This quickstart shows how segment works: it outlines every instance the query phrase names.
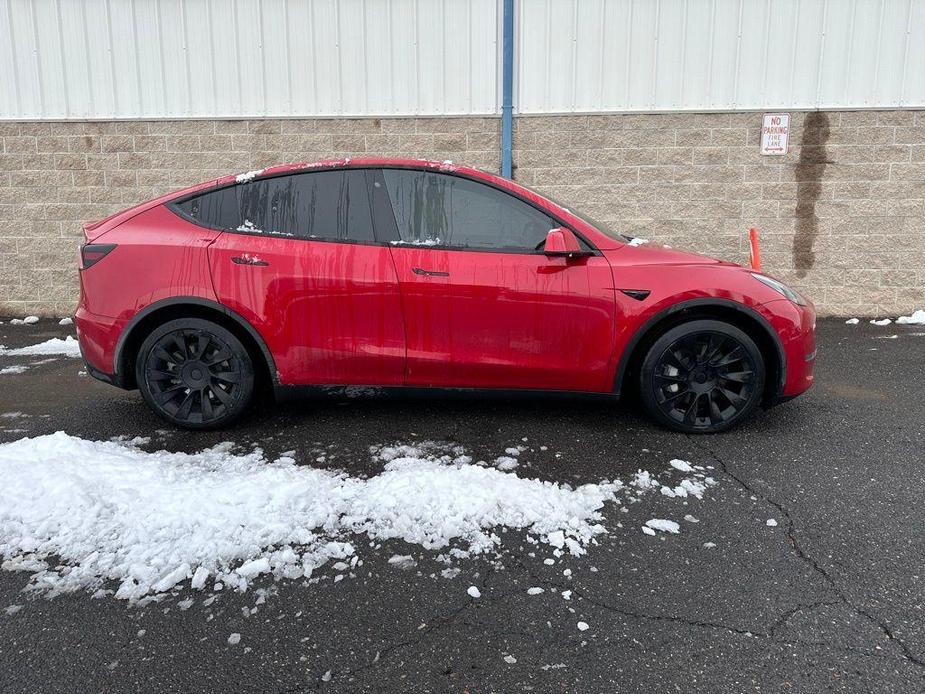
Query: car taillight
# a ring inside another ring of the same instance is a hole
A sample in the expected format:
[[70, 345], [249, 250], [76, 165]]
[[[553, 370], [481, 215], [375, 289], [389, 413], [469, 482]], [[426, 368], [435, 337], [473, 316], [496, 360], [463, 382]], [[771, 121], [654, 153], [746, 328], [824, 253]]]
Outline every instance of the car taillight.
[[85, 270], [99, 261], [115, 248], [117, 244], [84, 244], [81, 248], [81, 269]]

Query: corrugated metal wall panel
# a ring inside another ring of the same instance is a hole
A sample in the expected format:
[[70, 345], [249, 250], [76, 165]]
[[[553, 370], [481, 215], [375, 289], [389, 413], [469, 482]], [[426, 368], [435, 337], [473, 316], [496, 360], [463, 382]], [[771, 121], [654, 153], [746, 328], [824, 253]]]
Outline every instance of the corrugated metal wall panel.
[[498, 16], [496, 0], [0, 0], [0, 119], [237, 117], [290, 116], [492, 114], [498, 111]]
[[[500, 0], [0, 0], [0, 118], [36, 119], [485, 114], [500, 112]], [[518, 0], [515, 110], [521, 113], [925, 107], [925, 0]]]
[[842, 108], [925, 106], [925, 0], [523, 0], [519, 5], [519, 51], [517, 111], [527, 113]]

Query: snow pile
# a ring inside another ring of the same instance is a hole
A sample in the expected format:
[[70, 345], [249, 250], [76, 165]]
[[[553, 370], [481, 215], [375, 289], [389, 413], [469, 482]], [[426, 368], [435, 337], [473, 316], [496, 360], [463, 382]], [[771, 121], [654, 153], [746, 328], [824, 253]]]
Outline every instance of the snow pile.
[[29, 325], [37, 323], [39, 320], [38, 316], [30, 315], [22, 319], [14, 318], [10, 320], [10, 325], [22, 325], [24, 324]]
[[868, 322], [873, 325], [882, 327], [891, 324], [892, 320], [888, 318], [882, 319], [873, 319]]
[[70, 335], [63, 339], [57, 338], [52, 338], [44, 342], [38, 344], [20, 348], [12, 349], [0, 346], [0, 355], [11, 356], [61, 355], [71, 357], [80, 357], [80, 350], [78, 341]]
[[845, 323], [849, 325], [855, 325], [859, 323], [860, 322], [858, 318], [851, 318], [845, 321]]
[[360, 534], [375, 540], [395, 538], [430, 549], [452, 546], [456, 556], [490, 551], [502, 541], [492, 530], [499, 526], [522, 529], [538, 540], [579, 554], [603, 529], [601, 510], [622, 486], [617, 482], [572, 487], [524, 478], [492, 468], [455, 461], [465, 456], [423, 451], [418, 446], [380, 449], [378, 459], [388, 459], [381, 473], [368, 479], [297, 465], [288, 457], [269, 463], [260, 450], [237, 455], [229, 442], [194, 454], [139, 451], [137, 441], [92, 442], [60, 432], [0, 445], [0, 557], [3, 569], [32, 572], [31, 588], [50, 593], [100, 589], [106, 580], [117, 582], [116, 597], [133, 601], [170, 590], [189, 579], [193, 589], [229, 587], [244, 590], [257, 575], [272, 573], [277, 579], [306, 577], [329, 560], [356, 559], [350, 536]]
[[915, 311], [909, 316], [899, 316], [896, 321], [897, 324], [918, 325], [925, 325], [925, 309], [920, 309]]

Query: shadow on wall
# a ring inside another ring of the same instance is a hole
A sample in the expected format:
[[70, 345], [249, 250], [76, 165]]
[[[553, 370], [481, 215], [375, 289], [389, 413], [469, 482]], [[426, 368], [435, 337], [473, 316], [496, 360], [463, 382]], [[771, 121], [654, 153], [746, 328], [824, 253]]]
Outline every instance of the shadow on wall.
[[793, 263], [798, 277], [804, 278], [815, 262], [814, 244], [818, 231], [818, 219], [815, 213], [815, 207], [821, 193], [823, 176], [827, 165], [835, 163], [828, 160], [828, 154], [825, 146], [830, 136], [830, 122], [827, 113], [814, 112], [807, 115], [804, 124], [800, 155], [795, 170], [795, 178], [797, 183], [796, 222], [796, 229], [793, 242]]

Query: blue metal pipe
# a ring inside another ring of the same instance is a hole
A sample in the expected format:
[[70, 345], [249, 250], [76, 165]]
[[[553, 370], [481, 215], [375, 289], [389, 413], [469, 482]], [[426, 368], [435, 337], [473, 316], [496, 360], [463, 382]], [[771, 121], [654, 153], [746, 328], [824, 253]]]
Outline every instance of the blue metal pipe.
[[501, 154], [502, 160], [501, 175], [508, 178], [512, 178], [512, 127], [513, 93], [514, 45], [514, 0], [503, 0], [503, 42], [502, 51], [503, 57], [502, 72], [502, 121]]

